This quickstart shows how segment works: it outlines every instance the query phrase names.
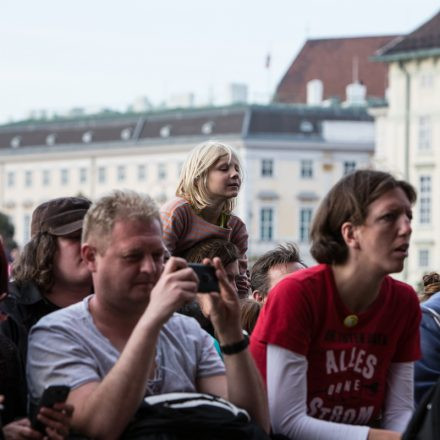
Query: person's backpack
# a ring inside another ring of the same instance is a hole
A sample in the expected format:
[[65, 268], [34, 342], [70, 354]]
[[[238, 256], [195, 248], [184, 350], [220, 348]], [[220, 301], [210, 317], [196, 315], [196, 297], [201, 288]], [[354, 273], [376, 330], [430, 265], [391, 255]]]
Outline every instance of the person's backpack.
[[440, 378], [437, 383], [428, 391], [416, 409], [403, 435], [402, 440], [440, 440]]
[[270, 438], [259, 426], [251, 421], [247, 412], [235, 406], [226, 400], [210, 395], [198, 393], [173, 393], [148, 397], [136, 414], [136, 418], [125, 431], [121, 439], [130, 440], [218, 440], [224, 439], [233, 440], [269, 440]]

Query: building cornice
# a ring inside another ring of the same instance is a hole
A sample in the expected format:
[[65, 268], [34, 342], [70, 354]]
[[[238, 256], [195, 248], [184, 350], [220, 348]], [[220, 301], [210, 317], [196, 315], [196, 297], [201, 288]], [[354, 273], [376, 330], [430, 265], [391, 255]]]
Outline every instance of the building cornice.
[[385, 62], [410, 61], [409, 60], [435, 57], [440, 57], [440, 48], [432, 48], [430, 49], [426, 49], [409, 51], [393, 53], [388, 55], [377, 55], [370, 58], [372, 61]]

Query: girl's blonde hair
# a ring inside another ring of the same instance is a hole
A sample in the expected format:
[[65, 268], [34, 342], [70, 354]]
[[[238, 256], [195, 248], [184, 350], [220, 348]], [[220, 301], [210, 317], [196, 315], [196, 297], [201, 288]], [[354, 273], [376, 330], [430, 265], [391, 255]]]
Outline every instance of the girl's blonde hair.
[[[217, 141], [211, 140], [198, 145], [191, 151], [182, 168], [179, 179], [176, 195], [183, 198], [188, 201], [193, 208], [198, 212], [211, 204], [207, 185], [209, 169], [222, 157], [227, 155], [229, 163], [233, 157], [238, 161], [240, 179], [242, 179], [242, 168], [236, 151], [229, 145]], [[235, 207], [236, 197], [226, 200], [223, 208], [223, 212], [230, 214]]]

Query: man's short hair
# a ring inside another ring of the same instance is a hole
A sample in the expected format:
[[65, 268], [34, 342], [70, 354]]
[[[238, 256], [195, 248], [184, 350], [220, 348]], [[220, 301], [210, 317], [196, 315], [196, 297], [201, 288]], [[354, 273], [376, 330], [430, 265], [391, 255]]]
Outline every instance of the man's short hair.
[[197, 263], [201, 263], [205, 257], [211, 259], [215, 257], [219, 257], [224, 267], [237, 260], [239, 257], [238, 248], [232, 243], [223, 239], [217, 239], [209, 238], [201, 241], [185, 252], [183, 256], [188, 262]]
[[346, 222], [350, 222], [356, 226], [362, 225], [367, 217], [370, 204], [389, 191], [397, 188], [401, 188], [412, 205], [416, 200], [416, 193], [412, 185], [407, 182], [395, 179], [391, 174], [385, 172], [372, 170], [359, 170], [340, 179], [330, 190], [319, 206], [311, 227], [311, 247], [310, 252], [317, 262], [331, 264], [343, 264], [348, 256], [348, 249], [341, 232], [342, 225]]
[[295, 244], [291, 243], [279, 244], [275, 249], [274, 249], [267, 252], [257, 259], [253, 265], [251, 271], [250, 282], [252, 291], [257, 291], [264, 297], [268, 294], [269, 288], [269, 280], [268, 273], [271, 268], [278, 265], [285, 265], [291, 263], [299, 263], [305, 266], [299, 255], [299, 251]]
[[114, 190], [110, 193], [102, 197], [93, 204], [85, 216], [82, 234], [82, 243], [91, 243], [97, 247], [99, 252], [103, 252], [107, 249], [108, 241], [116, 221], [123, 220], [133, 220], [148, 223], [156, 219], [161, 226], [159, 211], [157, 205], [151, 197], [145, 194], [140, 194], [131, 190]]

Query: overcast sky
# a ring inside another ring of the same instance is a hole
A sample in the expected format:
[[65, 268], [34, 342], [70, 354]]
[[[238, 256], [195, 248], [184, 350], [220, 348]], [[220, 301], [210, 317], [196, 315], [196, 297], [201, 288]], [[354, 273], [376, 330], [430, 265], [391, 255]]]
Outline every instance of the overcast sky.
[[[207, 0], [77, 0], [70, 2], [55, 0], [2, 0], [0, 17], [0, 122], [26, 117], [31, 110], [42, 109], [61, 112], [73, 107], [99, 108], [103, 107], [124, 108], [139, 96], [146, 96], [156, 105], [176, 94], [194, 93], [198, 104], [203, 104], [211, 95], [216, 103], [221, 103], [227, 83], [238, 82], [248, 84], [250, 101], [262, 101], [272, 92], [307, 38], [409, 33], [440, 10], [440, 0], [308, 0], [301, 2], [294, 0], [223, 0], [214, 2]], [[272, 55], [270, 69], [265, 69], [265, 60], [268, 53]]]

